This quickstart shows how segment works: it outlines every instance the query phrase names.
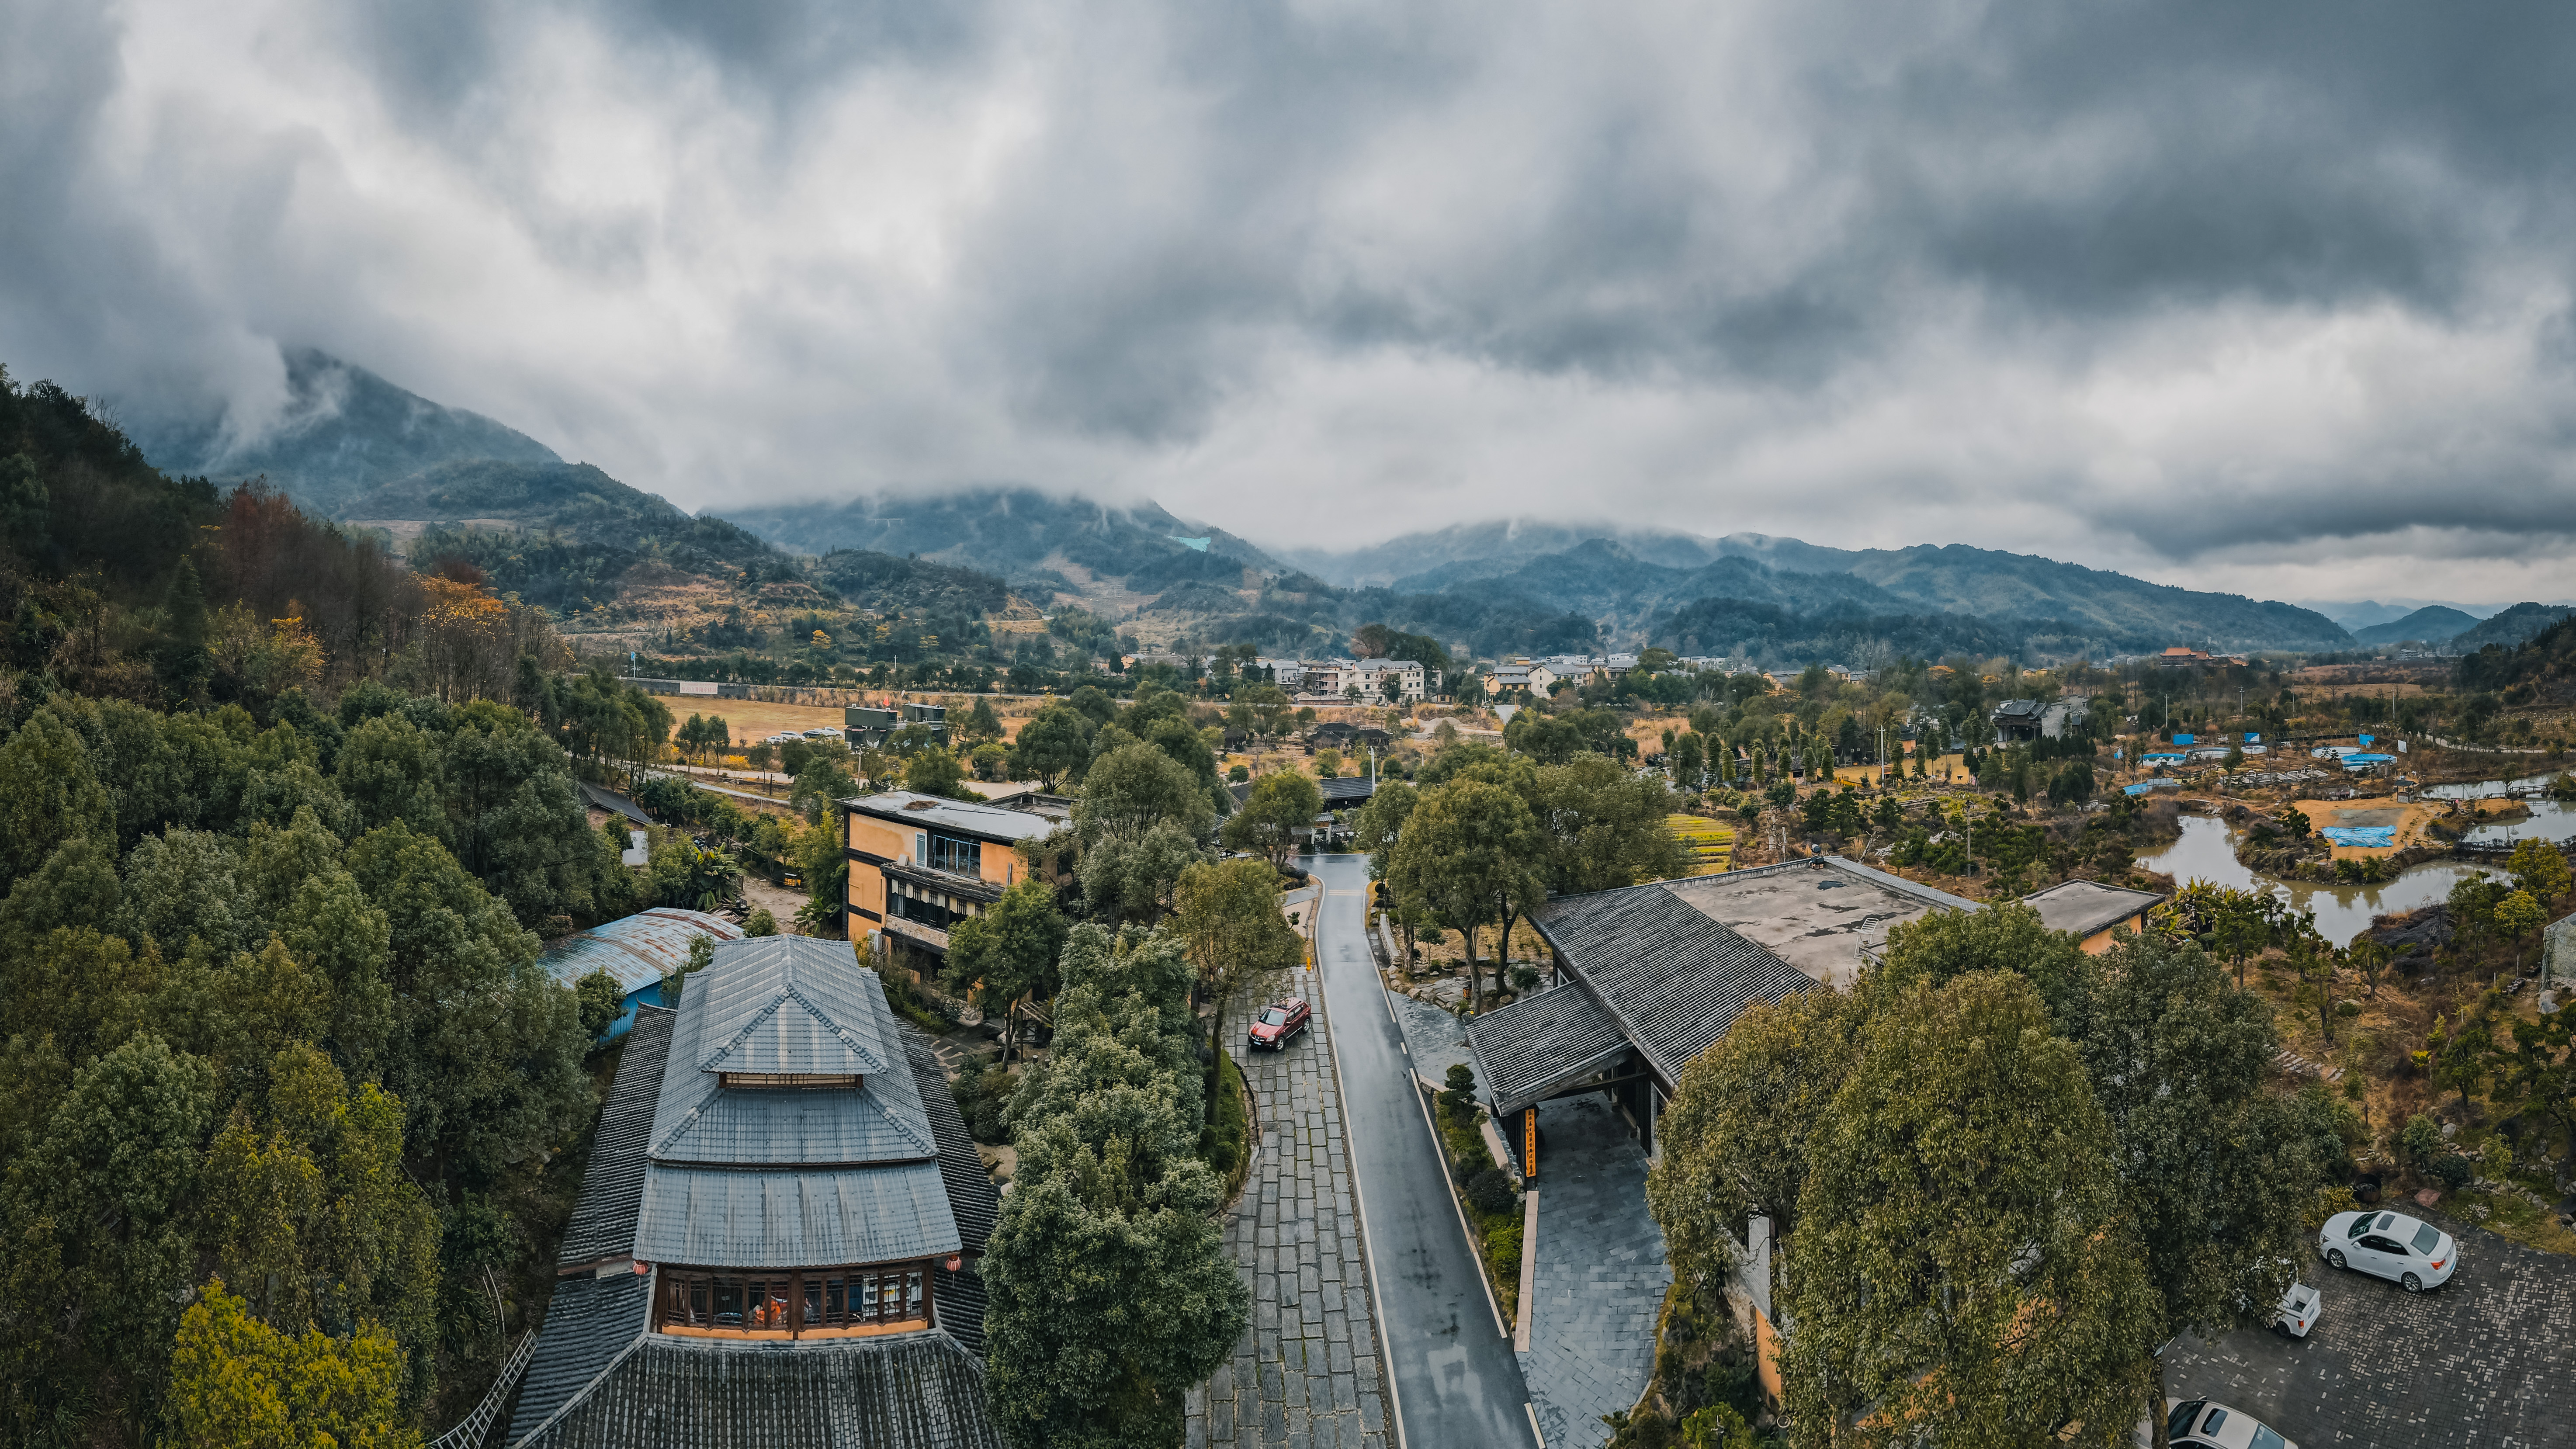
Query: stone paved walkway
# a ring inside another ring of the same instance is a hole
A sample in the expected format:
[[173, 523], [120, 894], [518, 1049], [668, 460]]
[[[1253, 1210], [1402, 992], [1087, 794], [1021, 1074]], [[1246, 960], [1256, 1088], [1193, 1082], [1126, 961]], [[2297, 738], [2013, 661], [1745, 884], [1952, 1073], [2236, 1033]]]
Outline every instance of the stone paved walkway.
[[1436, 1006], [1404, 996], [1388, 993], [1415, 1074], [1438, 1086], [1445, 1082], [1447, 1068], [1453, 1064], [1471, 1064], [1465, 1036], [1466, 1020]]
[[[1225, 1227], [1228, 1246], [1253, 1294], [1253, 1320], [1232, 1359], [1189, 1397], [1188, 1446], [1293, 1446], [1297, 1449], [1385, 1449], [1391, 1445], [1380, 1358], [1328, 1040], [1329, 1024], [1319, 1013], [1315, 1028], [1281, 1052], [1247, 1053], [1239, 1042], [1232, 1047], [1259, 1104], [1259, 1152], [1244, 1197]], [[1312, 977], [1301, 972], [1292, 989], [1313, 997]]]
[[1652, 1368], [1656, 1317], [1671, 1280], [1665, 1242], [1645, 1198], [1646, 1159], [1622, 1120], [1599, 1094], [1547, 1102], [1540, 1109], [1539, 1198], [1530, 1349], [1518, 1356], [1547, 1449], [1595, 1449], [1610, 1436], [1600, 1416], [1630, 1409], [1646, 1387]]

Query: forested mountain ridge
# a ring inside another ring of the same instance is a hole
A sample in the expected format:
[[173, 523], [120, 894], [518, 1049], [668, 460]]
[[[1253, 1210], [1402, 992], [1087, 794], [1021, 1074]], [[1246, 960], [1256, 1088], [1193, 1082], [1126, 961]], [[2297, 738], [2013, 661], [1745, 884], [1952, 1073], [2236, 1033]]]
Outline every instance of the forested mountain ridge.
[[2481, 621], [2477, 616], [2444, 605], [2431, 605], [2413, 611], [2395, 620], [2351, 630], [2354, 641], [2365, 646], [2375, 646], [2412, 641], [2439, 642], [2456, 637], [2476, 627]]
[[483, 415], [433, 402], [359, 367], [308, 347], [282, 350], [289, 399], [277, 420], [253, 439], [236, 439], [220, 414], [171, 419], [137, 429], [144, 452], [158, 466], [175, 474], [195, 474], [226, 482], [264, 476], [307, 508], [328, 516], [344, 516], [347, 502], [372, 487], [445, 463], [483, 459], [532, 464], [559, 464], [562, 458], [542, 443]]
[[2515, 605], [2453, 636], [2450, 646], [2461, 653], [2474, 653], [2491, 644], [2511, 648], [2532, 638], [2576, 612], [2576, 606], [2523, 602]]

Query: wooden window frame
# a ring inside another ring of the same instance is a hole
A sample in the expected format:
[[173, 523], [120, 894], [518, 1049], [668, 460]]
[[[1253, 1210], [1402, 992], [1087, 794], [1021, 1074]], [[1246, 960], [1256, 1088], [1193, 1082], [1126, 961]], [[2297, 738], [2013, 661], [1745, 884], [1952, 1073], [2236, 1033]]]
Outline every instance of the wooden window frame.
[[[803, 1340], [871, 1336], [927, 1330], [936, 1323], [931, 1259], [781, 1270], [734, 1269], [665, 1265], [660, 1268], [653, 1296], [653, 1328], [675, 1336], [760, 1340]], [[714, 1322], [722, 1285], [763, 1284], [763, 1298], [780, 1305], [777, 1322], [725, 1325]], [[808, 1323], [808, 1283], [813, 1285], [812, 1301], [828, 1305], [832, 1282], [842, 1283], [842, 1311], [836, 1321], [826, 1306], [823, 1322]], [[862, 1285], [874, 1285], [867, 1312], [849, 1304], [867, 1289]], [[889, 1314], [884, 1308], [886, 1294], [892, 1294], [901, 1311]]]

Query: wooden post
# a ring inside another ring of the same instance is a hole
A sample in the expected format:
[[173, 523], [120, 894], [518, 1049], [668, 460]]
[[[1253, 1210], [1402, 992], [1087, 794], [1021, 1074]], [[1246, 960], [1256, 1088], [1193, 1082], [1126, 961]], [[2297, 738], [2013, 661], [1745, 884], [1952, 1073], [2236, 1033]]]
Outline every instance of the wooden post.
[[1537, 1127], [1536, 1106], [1524, 1109], [1522, 1168], [1522, 1175], [1525, 1181], [1535, 1180], [1536, 1175]]

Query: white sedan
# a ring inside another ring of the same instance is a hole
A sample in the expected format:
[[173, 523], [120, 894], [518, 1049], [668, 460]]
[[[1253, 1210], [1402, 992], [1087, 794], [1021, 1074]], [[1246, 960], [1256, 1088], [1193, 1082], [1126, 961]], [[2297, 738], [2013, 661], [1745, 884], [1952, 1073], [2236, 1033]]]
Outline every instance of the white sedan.
[[2297, 1445], [2266, 1425], [2239, 1410], [2205, 1400], [2194, 1400], [2176, 1404], [2169, 1402], [2167, 1433], [2172, 1449], [2297, 1449]]
[[2319, 1234], [2318, 1251], [2333, 1267], [2360, 1270], [2395, 1281], [2410, 1293], [2440, 1286], [2456, 1272], [2459, 1254], [2455, 1239], [2433, 1226], [2402, 1214], [2374, 1211], [2338, 1213], [2328, 1220]]

